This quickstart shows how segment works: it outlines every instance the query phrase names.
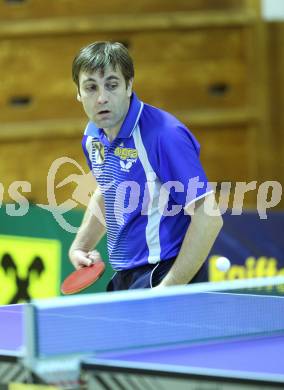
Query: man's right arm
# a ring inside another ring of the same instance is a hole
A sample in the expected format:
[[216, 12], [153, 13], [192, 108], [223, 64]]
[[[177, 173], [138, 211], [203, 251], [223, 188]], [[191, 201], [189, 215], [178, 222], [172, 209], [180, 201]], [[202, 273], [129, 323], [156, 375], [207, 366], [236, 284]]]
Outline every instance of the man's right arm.
[[100, 259], [100, 255], [98, 251], [93, 250], [104, 234], [106, 230], [105, 225], [105, 215], [104, 200], [98, 186], [97, 188], [92, 196], [80, 227], [72, 244], [69, 251], [69, 256], [70, 260], [76, 269], [82, 268], [84, 266], [89, 266], [92, 262]]

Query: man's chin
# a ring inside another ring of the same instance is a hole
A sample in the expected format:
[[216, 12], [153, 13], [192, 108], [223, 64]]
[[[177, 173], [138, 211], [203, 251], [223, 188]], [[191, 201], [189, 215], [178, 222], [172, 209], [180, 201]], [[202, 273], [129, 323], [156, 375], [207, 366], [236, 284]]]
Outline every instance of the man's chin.
[[96, 126], [96, 127], [101, 128], [110, 128], [112, 127], [112, 123], [111, 120], [107, 119], [101, 120], [94, 119], [92, 120], [93, 122]]

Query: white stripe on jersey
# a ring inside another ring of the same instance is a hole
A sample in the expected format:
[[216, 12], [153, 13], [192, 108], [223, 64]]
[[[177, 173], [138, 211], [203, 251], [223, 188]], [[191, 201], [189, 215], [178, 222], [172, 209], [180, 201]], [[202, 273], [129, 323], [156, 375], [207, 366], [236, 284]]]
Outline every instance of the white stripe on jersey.
[[147, 212], [148, 220], [146, 228], [146, 240], [149, 252], [148, 262], [153, 264], [160, 261], [160, 255], [161, 251], [160, 240], [159, 232], [160, 222], [162, 215], [159, 211], [158, 207], [161, 184], [156, 175], [152, 167], [148, 158], [146, 150], [144, 145], [142, 139], [139, 126], [137, 125], [133, 133], [133, 137], [136, 149], [137, 149], [139, 158], [145, 172], [147, 179], [147, 185], [149, 193], [150, 200], [147, 206]]

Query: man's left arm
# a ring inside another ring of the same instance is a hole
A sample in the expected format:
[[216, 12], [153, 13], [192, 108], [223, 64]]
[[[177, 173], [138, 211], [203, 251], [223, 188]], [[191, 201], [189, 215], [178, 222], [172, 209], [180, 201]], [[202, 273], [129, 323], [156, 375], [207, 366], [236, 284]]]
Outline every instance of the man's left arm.
[[162, 287], [185, 284], [189, 283], [197, 273], [206, 259], [223, 225], [223, 220], [220, 213], [216, 216], [208, 215], [204, 207], [204, 203], [208, 197], [212, 197], [215, 204], [215, 195], [211, 193], [195, 203], [194, 213], [191, 213], [188, 209], [184, 209], [191, 215], [191, 222], [186, 233], [178, 256], [169, 272], [157, 287]]

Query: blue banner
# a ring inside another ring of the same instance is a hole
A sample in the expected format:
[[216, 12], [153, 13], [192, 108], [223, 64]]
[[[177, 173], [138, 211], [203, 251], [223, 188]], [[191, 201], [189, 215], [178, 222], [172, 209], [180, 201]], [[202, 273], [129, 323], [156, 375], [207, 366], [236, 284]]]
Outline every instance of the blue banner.
[[[226, 214], [223, 216], [224, 220], [224, 226], [213, 247], [209, 256], [208, 273], [208, 281], [217, 281], [252, 278], [259, 277], [268, 277], [280, 275], [284, 275], [284, 212], [275, 212], [268, 214], [268, 219], [260, 219], [258, 213], [254, 212], [246, 212], [239, 216]], [[216, 266], [216, 261], [219, 256], [224, 256], [230, 260], [231, 266], [227, 272], [220, 271]]]

